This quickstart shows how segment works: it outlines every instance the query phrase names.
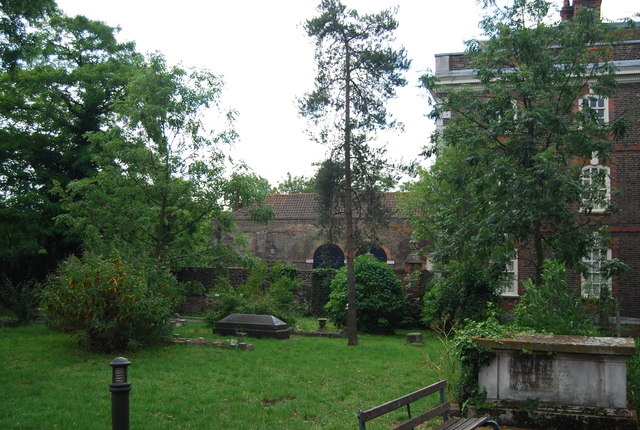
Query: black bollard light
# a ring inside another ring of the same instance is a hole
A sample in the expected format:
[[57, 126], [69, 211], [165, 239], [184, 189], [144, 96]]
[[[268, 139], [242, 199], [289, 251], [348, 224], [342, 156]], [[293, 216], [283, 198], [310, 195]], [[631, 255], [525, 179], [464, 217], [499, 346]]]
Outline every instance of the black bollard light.
[[128, 380], [128, 367], [131, 363], [126, 358], [118, 357], [113, 360], [110, 364], [112, 367], [112, 383], [109, 384], [109, 389], [112, 394], [112, 430], [130, 430], [129, 411], [129, 393], [131, 390], [131, 384]]

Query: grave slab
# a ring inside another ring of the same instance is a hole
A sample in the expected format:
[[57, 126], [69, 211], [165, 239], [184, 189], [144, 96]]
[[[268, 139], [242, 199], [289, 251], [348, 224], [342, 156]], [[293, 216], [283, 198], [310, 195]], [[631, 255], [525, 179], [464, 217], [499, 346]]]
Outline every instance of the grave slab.
[[271, 315], [241, 314], [230, 314], [217, 322], [213, 332], [219, 334], [227, 336], [235, 336], [243, 334], [250, 337], [261, 338], [289, 339], [290, 335], [290, 329], [286, 323]]

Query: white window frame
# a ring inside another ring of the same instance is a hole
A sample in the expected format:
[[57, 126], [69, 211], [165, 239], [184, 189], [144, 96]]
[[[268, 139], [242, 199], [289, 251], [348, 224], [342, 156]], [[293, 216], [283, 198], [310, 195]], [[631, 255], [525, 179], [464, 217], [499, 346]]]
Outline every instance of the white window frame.
[[579, 108], [582, 110], [586, 101], [587, 105], [596, 112], [601, 121], [600, 120], [601, 125], [610, 122], [610, 117], [609, 98], [597, 95], [591, 91], [582, 98], [579, 104]]
[[516, 257], [510, 260], [505, 267], [505, 271], [507, 274], [505, 282], [501, 289], [500, 294], [507, 297], [518, 297], [518, 258], [516, 253]]
[[612, 259], [612, 253], [610, 248], [591, 248], [588, 253], [587, 256], [583, 258], [583, 262], [588, 268], [587, 273], [581, 275], [581, 293], [584, 298], [600, 298], [602, 287], [606, 287], [611, 294], [612, 282], [611, 277], [606, 277], [602, 275], [601, 270], [603, 263]]
[[[604, 180], [604, 184], [597, 191], [603, 195], [603, 202], [598, 204], [594, 203], [590, 213], [604, 213], [609, 206], [611, 199], [611, 192], [610, 169], [609, 167], [598, 164], [591, 164], [583, 167], [581, 170], [581, 184], [590, 186], [593, 185], [593, 172], [603, 170], [605, 171]], [[586, 212], [587, 201], [582, 201], [582, 211]], [[598, 160], [592, 160], [593, 162]], [[587, 174], [584, 172], [590, 172]]]

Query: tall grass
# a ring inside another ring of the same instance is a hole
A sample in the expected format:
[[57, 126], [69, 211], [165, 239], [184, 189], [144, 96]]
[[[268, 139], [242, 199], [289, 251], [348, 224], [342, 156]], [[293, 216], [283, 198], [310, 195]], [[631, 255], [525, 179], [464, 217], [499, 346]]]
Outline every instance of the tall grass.
[[[403, 335], [389, 336], [360, 335], [361, 346], [347, 348], [345, 339], [293, 337], [289, 340], [246, 339], [255, 346], [253, 351], [230, 350], [192, 345], [166, 345], [125, 355], [132, 363], [128, 373], [132, 382], [131, 401], [131, 428], [137, 429], [341, 429], [358, 428], [355, 415], [358, 409], [367, 409], [437, 381], [441, 376], [430, 363], [443, 352], [439, 341], [426, 333], [424, 348], [407, 345]], [[110, 429], [110, 394], [108, 390], [111, 374], [108, 364], [115, 356], [85, 353], [77, 347], [71, 337], [37, 326], [0, 329], [0, 429]], [[215, 337], [198, 324], [176, 329], [177, 333], [193, 337]], [[371, 429], [388, 428], [405, 415], [402, 411], [372, 422]], [[427, 403], [414, 406], [416, 412]], [[432, 406], [436, 399], [429, 399]]]

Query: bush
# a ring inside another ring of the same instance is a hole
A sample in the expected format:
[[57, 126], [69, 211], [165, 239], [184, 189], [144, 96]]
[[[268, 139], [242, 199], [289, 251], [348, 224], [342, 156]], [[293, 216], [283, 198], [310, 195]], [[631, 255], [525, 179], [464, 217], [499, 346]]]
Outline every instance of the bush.
[[467, 319], [474, 320], [483, 320], [488, 303], [495, 303], [499, 298], [496, 292], [496, 285], [499, 285], [500, 278], [489, 269], [480, 268], [469, 262], [454, 263], [455, 265], [446, 277], [433, 278], [431, 284], [424, 297], [423, 314], [423, 321], [428, 327], [434, 322], [446, 320], [452, 323], [462, 322]]
[[213, 327], [217, 321], [232, 313], [257, 314], [273, 315], [290, 325], [294, 325], [298, 313], [293, 304], [294, 294], [299, 288], [300, 282], [297, 276], [297, 269], [291, 266], [277, 265], [268, 268], [265, 262], [257, 261], [251, 266], [248, 279], [245, 284], [233, 287], [229, 279], [221, 278], [208, 295], [212, 307], [205, 316], [205, 320], [208, 325]]
[[524, 281], [525, 293], [514, 309], [514, 323], [519, 326], [531, 329], [537, 332], [551, 333], [557, 335], [575, 335], [596, 336], [600, 334], [599, 328], [595, 325], [596, 315], [588, 311], [581, 297], [567, 288], [566, 271], [563, 264], [555, 260], [545, 260], [543, 265], [542, 284], [537, 286], [530, 280]]
[[4, 275], [0, 280], [0, 309], [4, 307], [12, 314], [18, 324], [27, 324], [35, 318], [42, 285], [34, 280], [15, 283]]
[[453, 381], [455, 398], [465, 409], [469, 404], [482, 405], [487, 396], [479, 391], [478, 382], [479, 368], [490, 361], [493, 353], [487, 350], [474, 341], [473, 337], [492, 338], [500, 338], [506, 336], [510, 330], [500, 322], [494, 305], [490, 304], [487, 308], [484, 320], [479, 321], [465, 320], [465, 327], [458, 327], [454, 332], [452, 351], [457, 355], [460, 366], [460, 374], [457, 380]]
[[125, 260], [119, 257], [107, 257], [88, 252], [80, 258], [72, 256], [61, 264], [56, 274], [50, 277], [46, 284], [43, 294], [43, 305], [49, 316], [51, 325], [79, 334], [81, 343], [91, 350], [102, 352], [112, 352], [125, 350], [137, 346], [156, 343], [169, 333], [169, 322], [181, 298], [181, 293], [178, 282], [166, 269], [156, 267], [141, 259], [134, 259]]
[[[392, 333], [401, 323], [406, 306], [406, 302], [400, 281], [388, 265], [369, 255], [361, 255], [355, 259], [355, 276], [358, 329], [364, 332], [373, 333]], [[346, 324], [347, 289], [347, 267], [342, 267], [338, 272], [331, 283], [331, 291], [329, 301], [325, 308], [329, 313], [335, 325], [340, 328]]]
[[311, 287], [308, 312], [314, 316], [325, 316], [326, 314], [325, 306], [328, 302], [331, 291], [331, 283], [335, 276], [336, 276], [337, 270], [332, 268], [317, 268], [312, 270], [311, 275]]
[[413, 328], [423, 326], [423, 321], [422, 314], [424, 306], [424, 298], [426, 291], [426, 286], [430, 275], [428, 271], [424, 270], [417, 270], [410, 273], [404, 277], [406, 302], [407, 302], [407, 308], [404, 314], [401, 327], [406, 328]]

